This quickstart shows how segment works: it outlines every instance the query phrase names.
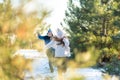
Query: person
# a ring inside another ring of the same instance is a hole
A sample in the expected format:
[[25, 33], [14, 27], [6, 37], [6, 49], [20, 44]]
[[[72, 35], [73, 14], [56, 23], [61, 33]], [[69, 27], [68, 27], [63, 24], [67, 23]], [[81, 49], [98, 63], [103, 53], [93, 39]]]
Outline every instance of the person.
[[67, 61], [68, 57], [72, 56], [70, 54], [70, 49], [69, 44], [70, 44], [68, 39], [64, 34], [62, 31], [62, 29], [61, 31], [58, 27], [57, 31], [57, 35], [52, 38], [51, 42], [46, 45], [45, 48], [48, 49], [52, 47], [55, 49], [55, 59], [54, 63], [57, 67], [58, 69], [59, 79], [62, 80], [63, 80], [63, 77], [62, 75], [65, 71], [66, 73], [67, 65]]
[[[50, 48], [46, 50], [46, 54], [47, 54], [49, 61], [49, 65], [51, 73], [52, 72], [54, 72], [53, 66], [52, 61], [53, 63], [54, 53], [54, 48]], [[41, 36], [37, 31], [37, 35], [39, 39], [44, 40], [46, 46], [49, 42], [50, 42], [53, 35], [52, 31], [51, 30], [50, 28], [47, 33], [47, 35], [43, 36]]]

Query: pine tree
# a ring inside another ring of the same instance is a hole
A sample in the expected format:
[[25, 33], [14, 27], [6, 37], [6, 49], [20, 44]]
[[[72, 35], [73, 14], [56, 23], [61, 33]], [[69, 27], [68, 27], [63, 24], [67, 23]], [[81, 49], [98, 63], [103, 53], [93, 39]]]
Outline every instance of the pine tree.
[[[119, 50], [119, 47], [116, 46], [116, 36], [117, 36], [120, 29], [120, 25], [119, 27], [120, 21], [119, 23], [120, 15], [120, 5], [120, 1], [118, 0], [69, 0], [68, 5], [68, 9], [66, 11], [66, 18], [64, 19], [66, 24], [69, 26], [69, 30], [68, 28], [67, 30], [71, 36], [71, 45], [72, 51], [76, 56], [76, 54], [82, 52], [90, 50], [88, 49], [94, 46], [95, 50], [99, 50], [99, 54], [100, 53], [118, 54]], [[118, 41], [117, 45], [120, 44]]]
[[[88, 38], [92, 37], [89, 35], [94, 35], [96, 39], [100, 37], [100, 39], [102, 39], [104, 37], [110, 37], [116, 35], [116, 34], [119, 30], [119, 9], [118, 7], [119, 3], [117, 1], [105, 0], [100, 2], [99, 0], [91, 0], [93, 1], [87, 0], [83, 0], [75, 1], [80, 4], [78, 5], [76, 5], [74, 0], [70, 0], [68, 4], [68, 10], [66, 12], [66, 16], [65, 21], [68, 25], [71, 31], [68, 32], [70, 33], [72, 37], [71, 38], [72, 43], [77, 44], [79, 43], [83, 47], [82, 43], [83, 45], [86, 42], [93, 41]], [[105, 45], [105, 40], [99, 40], [101, 41], [98, 43], [102, 43], [102, 41]], [[81, 48], [78, 44], [78, 50], [82, 49]], [[99, 41], [97, 40], [96, 40], [97, 42]], [[74, 46], [73, 44], [72, 46]], [[104, 45], [103, 47], [105, 47]]]

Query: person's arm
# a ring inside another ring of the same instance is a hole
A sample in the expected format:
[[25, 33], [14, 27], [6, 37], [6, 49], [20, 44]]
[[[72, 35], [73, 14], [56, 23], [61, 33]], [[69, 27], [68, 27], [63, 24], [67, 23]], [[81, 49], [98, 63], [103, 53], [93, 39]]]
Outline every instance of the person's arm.
[[63, 41], [65, 45], [66, 50], [65, 53], [67, 57], [70, 57], [71, 56], [70, 51], [70, 46], [69, 48], [70, 43], [68, 39], [66, 38], [64, 38]]
[[70, 47], [69, 46], [70, 44], [68, 39], [66, 38], [64, 38], [63, 41], [65, 45], [66, 50], [69, 51], [70, 51]]
[[41, 36], [38, 32], [37, 34], [38, 38], [44, 40], [44, 37], [46, 36]]
[[66, 38], [64, 38], [63, 41], [65, 45], [65, 47], [69, 47], [69, 43], [70, 44], [68, 39]]

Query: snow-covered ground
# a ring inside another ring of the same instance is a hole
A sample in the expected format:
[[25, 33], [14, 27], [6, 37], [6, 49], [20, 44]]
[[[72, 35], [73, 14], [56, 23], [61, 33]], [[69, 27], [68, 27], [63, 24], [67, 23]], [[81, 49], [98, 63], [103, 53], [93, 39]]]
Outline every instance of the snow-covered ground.
[[[50, 71], [48, 63], [48, 59], [45, 53], [39, 52], [36, 50], [24, 49], [20, 49], [22, 50], [18, 50], [14, 55], [20, 54], [21, 55], [25, 57], [25, 58], [29, 58], [33, 59], [32, 66], [31, 64], [32, 68], [32, 71], [30, 72], [26, 71], [25, 74], [25, 79], [23, 80], [31, 80], [32, 77], [34, 80], [57, 80], [58, 76], [57, 68], [55, 67], [54, 66], [54, 71], [52, 74]], [[75, 75], [80, 76], [84, 76], [85, 78], [85, 80], [103, 80], [102, 76], [102, 72], [100, 70], [89, 68], [78, 68], [74, 69], [68, 68], [66, 72], [67, 73], [64, 73], [65, 80], [69, 80], [67, 78], [71, 77]]]

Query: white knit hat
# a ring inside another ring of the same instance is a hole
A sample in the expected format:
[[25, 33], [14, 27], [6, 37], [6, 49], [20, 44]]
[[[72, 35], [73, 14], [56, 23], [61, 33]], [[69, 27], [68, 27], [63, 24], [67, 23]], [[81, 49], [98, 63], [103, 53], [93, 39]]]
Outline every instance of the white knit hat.
[[62, 30], [58, 28], [57, 31], [57, 37], [59, 38], [63, 38], [64, 36], [64, 34]]

